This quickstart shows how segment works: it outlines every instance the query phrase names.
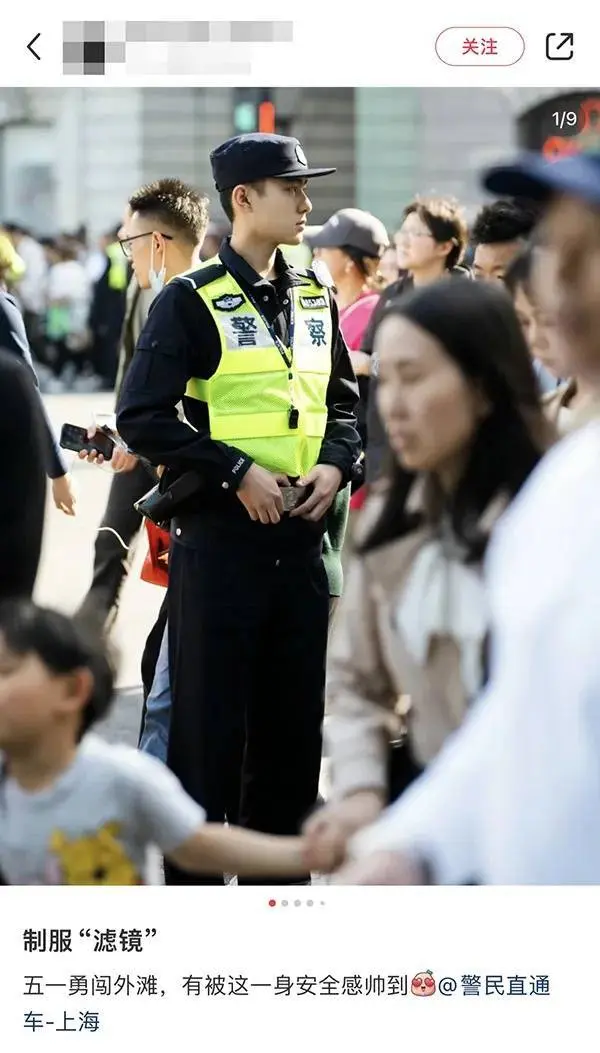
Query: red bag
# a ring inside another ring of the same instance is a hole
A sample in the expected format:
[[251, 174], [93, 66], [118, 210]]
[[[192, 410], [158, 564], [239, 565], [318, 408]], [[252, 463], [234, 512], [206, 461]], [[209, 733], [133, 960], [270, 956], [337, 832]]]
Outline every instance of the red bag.
[[141, 571], [141, 579], [148, 583], [164, 587], [168, 586], [168, 555], [170, 544], [170, 536], [168, 532], [158, 527], [146, 518], [145, 525], [149, 545], [149, 549]]
[[351, 496], [350, 507], [353, 511], [362, 509], [366, 501], [368, 494], [367, 485], [364, 484]]

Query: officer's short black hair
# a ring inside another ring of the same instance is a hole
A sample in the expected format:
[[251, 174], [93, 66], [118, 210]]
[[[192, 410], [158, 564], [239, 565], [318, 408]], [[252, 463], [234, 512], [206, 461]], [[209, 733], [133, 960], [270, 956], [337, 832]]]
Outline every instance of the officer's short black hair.
[[88, 669], [94, 679], [90, 695], [83, 710], [79, 732], [80, 738], [95, 724], [108, 714], [113, 699], [116, 674], [115, 659], [104, 637], [100, 621], [93, 616], [70, 618], [59, 612], [38, 606], [29, 600], [6, 600], [0, 606], [0, 631], [9, 650], [18, 656], [35, 655], [51, 673], [58, 676], [67, 675], [81, 669]]
[[[219, 191], [219, 198], [222, 210], [230, 223], [233, 223], [234, 218], [234, 214], [232, 197], [234, 188]], [[260, 195], [264, 192], [265, 184], [265, 179], [254, 183], [248, 184]]]
[[418, 197], [405, 208], [403, 213], [402, 222], [411, 214], [416, 214], [426, 226], [431, 235], [437, 243], [452, 242], [452, 247], [446, 258], [446, 269], [450, 271], [460, 263], [464, 255], [468, 240], [468, 230], [462, 208], [455, 198], [433, 197]]
[[472, 240], [475, 245], [490, 245], [503, 244], [529, 238], [537, 222], [539, 215], [539, 206], [531, 202], [521, 202], [508, 199], [496, 201], [483, 207], [475, 218], [472, 230]]
[[164, 178], [140, 187], [130, 198], [128, 204], [132, 212], [155, 219], [157, 224], [195, 246], [203, 241], [209, 221], [208, 197], [180, 180], [172, 178]]

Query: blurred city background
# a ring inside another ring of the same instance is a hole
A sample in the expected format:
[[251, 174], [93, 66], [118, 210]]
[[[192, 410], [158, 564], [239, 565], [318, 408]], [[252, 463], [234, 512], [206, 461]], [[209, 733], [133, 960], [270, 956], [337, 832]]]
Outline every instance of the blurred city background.
[[[56, 432], [65, 421], [87, 426], [95, 415], [112, 413], [118, 349], [129, 273], [116, 237], [127, 200], [139, 185], [173, 175], [209, 194], [214, 225], [212, 252], [218, 247], [222, 217], [210, 173], [209, 151], [230, 135], [260, 128], [298, 136], [313, 166], [337, 166], [337, 175], [311, 184], [312, 223], [323, 223], [338, 209], [353, 206], [374, 212], [393, 234], [406, 204], [418, 193], [456, 196], [472, 221], [484, 197], [478, 182], [481, 168], [521, 145], [550, 152], [576, 148], [575, 139], [597, 134], [600, 92], [562, 94], [542, 89], [273, 89], [71, 89], [0, 89], [0, 282], [14, 293], [23, 312], [41, 386]], [[77, 494], [76, 516], [66, 517], [49, 504], [43, 556], [37, 590], [38, 599], [70, 611], [76, 609], [90, 585], [94, 542], [111, 484], [111, 469], [99, 469], [67, 454]], [[120, 741], [136, 742], [140, 710], [139, 657], [162, 598], [162, 590], [140, 580], [140, 568], [147, 546], [139, 545], [114, 630], [121, 647], [120, 696], [107, 732]], [[556, 113], [575, 117], [574, 126], [556, 128]]]
[[312, 187], [313, 221], [320, 224], [341, 207], [353, 206], [373, 211], [392, 230], [398, 222], [403, 205], [417, 192], [455, 195], [461, 200], [470, 219], [482, 199], [477, 172], [515, 145], [531, 113], [556, 93], [549, 89], [281, 88], [271, 90], [223, 88], [20, 88], [0, 90], [0, 217], [47, 236], [84, 227], [95, 238], [116, 225], [131, 190], [141, 183], [172, 174], [211, 194], [214, 219], [222, 218], [210, 178], [209, 151], [233, 133], [255, 129], [261, 101], [261, 126], [299, 137], [312, 165], [336, 165], [337, 176]]

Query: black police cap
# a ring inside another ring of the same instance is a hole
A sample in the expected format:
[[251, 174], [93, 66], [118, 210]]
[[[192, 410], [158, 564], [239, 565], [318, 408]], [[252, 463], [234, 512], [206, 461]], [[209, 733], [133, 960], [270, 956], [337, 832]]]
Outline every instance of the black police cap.
[[300, 179], [320, 177], [334, 173], [336, 168], [310, 169], [299, 141], [295, 138], [263, 133], [250, 133], [231, 138], [215, 149], [210, 156], [214, 181], [217, 191], [229, 190], [240, 184], [256, 182], [267, 178]]

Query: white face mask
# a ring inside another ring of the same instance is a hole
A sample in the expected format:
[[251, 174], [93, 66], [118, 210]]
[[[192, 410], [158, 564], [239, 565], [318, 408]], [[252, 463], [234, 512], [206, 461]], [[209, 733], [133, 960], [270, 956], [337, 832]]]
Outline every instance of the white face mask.
[[164, 257], [164, 249], [163, 252], [163, 265], [160, 271], [155, 270], [154, 263], [154, 254], [155, 244], [153, 239], [152, 241], [149, 275], [149, 282], [151, 290], [152, 290], [156, 296], [164, 287], [166, 283], [166, 267]]

